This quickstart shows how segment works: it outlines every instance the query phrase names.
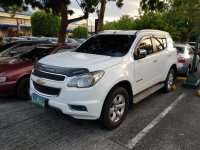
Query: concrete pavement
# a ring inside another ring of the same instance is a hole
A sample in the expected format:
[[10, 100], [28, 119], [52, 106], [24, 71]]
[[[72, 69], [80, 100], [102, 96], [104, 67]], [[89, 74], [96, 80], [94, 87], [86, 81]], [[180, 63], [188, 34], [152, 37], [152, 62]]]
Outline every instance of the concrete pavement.
[[181, 87], [180, 81], [177, 85], [177, 91], [166, 94], [159, 91], [137, 104], [132, 106], [129, 111], [126, 118], [121, 126], [115, 130], [109, 131], [103, 128], [98, 121], [77, 120], [51, 109], [45, 109], [32, 105], [30, 101], [20, 101], [13, 97], [0, 98], [0, 149], [11, 149], [15, 150], [32, 149], [81, 150], [105, 150], [109, 149], [116, 150], [128, 150], [127, 144], [150, 123], [176, 100], [181, 94], [185, 93], [187, 95], [182, 100], [178, 102], [176, 106], [172, 109], [149, 131], [145, 135], [133, 148], [133, 149], [139, 150], [198, 150], [200, 146], [200, 97], [197, 97], [195, 90], [185, 89]]

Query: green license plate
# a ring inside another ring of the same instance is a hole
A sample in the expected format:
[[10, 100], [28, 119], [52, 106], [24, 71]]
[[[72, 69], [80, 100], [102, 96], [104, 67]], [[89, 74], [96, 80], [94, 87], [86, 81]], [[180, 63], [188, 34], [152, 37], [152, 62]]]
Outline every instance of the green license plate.
[[43, 108], [45, 108], [47, 104], [47, 99], [46, 99], [35, 94], [32, 94], [31, 99], [32, 103], [38, 105]]

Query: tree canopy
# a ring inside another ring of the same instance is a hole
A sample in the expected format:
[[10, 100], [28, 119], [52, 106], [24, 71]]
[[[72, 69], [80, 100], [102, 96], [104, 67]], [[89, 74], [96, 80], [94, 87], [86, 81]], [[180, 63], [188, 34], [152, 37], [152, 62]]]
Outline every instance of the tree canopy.
[[85, 27], [78, 26], [78, 27], [73, 30], [73, 37], [78, 38], [87, 38], [88, 36], [88, 29]]
[[104, 25], [104, 29], [121, 30], [127, 30], [154, 29], [163, 30], [169, 32], [176, 41], [181, 42], [187, 42], [191, 39], [192, 39], [196, 38], [194, 36], [200, 21], [200, 1], [198, 0], [189, 0], [191, 1], [185, 0], [142, 0], [141, 3], [141, 12], [139, 18], [135, 19], [134, 19], [129, 16], [125, 15], [121, 17], [118, 21], [108, 22]]
[[32, 34], [37, 36], [41, 36], [56, 37], [58, 36], [60, 24], [60, 17], [56, 16], [51, 13], [47, 13], [44, 11], [38, 11], [34, 13], [33, 13], [31, 17], [31, 26]]

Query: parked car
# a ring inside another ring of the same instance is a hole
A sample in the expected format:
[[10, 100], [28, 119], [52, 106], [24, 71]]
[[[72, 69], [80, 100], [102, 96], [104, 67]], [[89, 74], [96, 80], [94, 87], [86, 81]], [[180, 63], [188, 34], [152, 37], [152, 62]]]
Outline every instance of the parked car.
[[57, 54], [45, 57], [36, 63], [31, 75], [30, 86], [30, 93], [32, 98], [32, 102], [37, 104], [43, 107], [48, 106], [61, 110], [63, 113], [79, 119], [96, 119], [100, 118], [102, 122], [109, 130], [118, 127], [122, 122], [131, 103], [136, 103], [158, 90], [163, 88], [165, 92], [169, 92], [174, 84], [175, 78], [177, 58], [177, 52], [170, 35], [167, 32], [154, 30], [142, 30], [140, 31], [108, 31], [102, 32], [94, 36], [81, 45], [74, 51]]
[[87, 39], [82, 39], [84, 38], [80, 39], [75, 39], [79, 44], [83, 44], [86, 40]]
[[[180, 74], [185, 75], [183, 76], [188, 76], [188, 75], [192, 68], [192, 65], [194, 53], [193, 47], [188, 44], [176, 44], [176, 45], [178, 56], [177, 72]], [[196, 70], [197, 70], [199, 62], [199, 56], [197, 56], [196, 65]]]
[[65, 41], [65, 43], [69, 44], [73, 44], [75, 47], [78, 47], [80, 44], [75, 40], [71, 38], [67, 38]]
[[43, 57], [47, 55], [58, 53], [69, 50], [73, 50], [73, 46], [65, 44], [60, 46], [56, 46], [51, 44], [36, 44], [36, 43], [31, 46], [33, 47], [26, 47], [26, 51], [18, 49], [19, 50], [14, 52], [12, 56], [8, 53], [4, 54], [3, 55], [5, 59], [1, 59], [3, 57], [0, 57], [0, 97], [1, 96], [11, 95], [16, 93], [19, 98], [22, 99], [29, 99], [29, 79], [34, 63]]
[[0, 57], [5, 54], [6, 56], [9, 52], [11, 56], [13, 52], [14, 54], [16, 50], [17, 52], [20, 48], [21, 51], [26, 51], [26, 49], [33, 46], [37, 44], [43, 43], [45, 42], [37, 41], [17, 41], [13, 42], [7, 43], [5, 45], [1, 46], [0, 47]]
[[[188, 42], [189, 46], [190, 44], [195, 51], [196, 42]], [[200, 43], [197, 50], [197, 54], [199, 55], [200, 58]]]
[[58, 42], [58, 38], [49, 38], [49, 41], [54, 44], [57, 44]]
[[7, 43], [12, 42], [18, 41], [22, 41], [27, 40], [21, 37], [5, 37], [4, 39]]

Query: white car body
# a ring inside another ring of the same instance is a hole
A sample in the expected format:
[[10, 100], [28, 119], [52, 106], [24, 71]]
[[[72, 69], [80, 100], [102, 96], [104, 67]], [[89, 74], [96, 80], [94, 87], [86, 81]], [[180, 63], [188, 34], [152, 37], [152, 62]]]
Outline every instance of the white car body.
[[[177, 59], [177, 53], [170, 35], [166, 32], [154, 30], [143, 30], [139, 31], [107, 31], [99, 33], [98, 35], [110, 35], [114, 34], [123, 35], [137, 35], [131, 47], [126, 55], [122, 57], [115, 57], [91, 54], [82, 53], [74, 52], [67, 52], [48, 56], [40, 60], [39, 63], [44, 65], [49, 66], [64, 68], [86, 68], [90, 72], [102, 70], [105, 72], [103, 76], [94, 86], [87, 88], [83, 88], [71, 87], [67, 86], [69, 81], [72, 77], [65, 76], [65, 81], [57, 81], [42, 77], [32, 74], [30, 81], [30, 96], [34, 93], [44, 98], [48, 99], [48, 105], [52, 107], [56, 108], [62, 111], [62, 113], [67, 114], [75, 118], [82, 119], [97, 119], [100, 117], [103, 105], [107, 95], [112, 88], [119, 83], [125, 81], [131, 84], [132, 97], [133, 96], [149, 88], [158, 83], [165, 81], [169, 71], [171, 67], [176, 67]], [[139, 42], [146, 37], [150, 38], [155, 37], [153, 36], [166, 38], [167, 44], [166, 42], [167, 47], [163, 50], [154, 54], [149, 55], [142, 59], [134, 60], [134, 51], [137, 47]], [[41, 92], [36, 89], [33, 83], [44, 84], [41, 86], [44, 86], [61, 89], [58, 95], [45, 94]], [[77, 111], [70, 108], [71, 105], [77, 105], [84, 106], [88, 109], [85, 111]], [[52, 74], [47, 71], [41, 70], [40, 71]]]

